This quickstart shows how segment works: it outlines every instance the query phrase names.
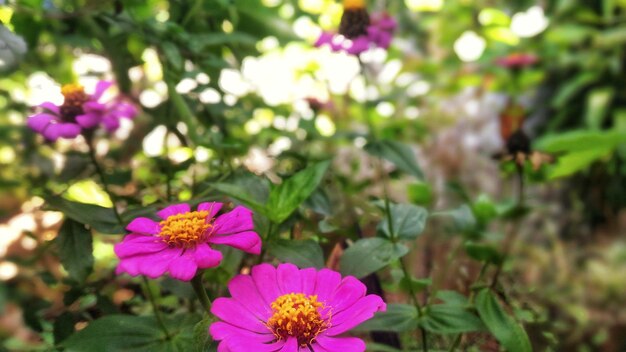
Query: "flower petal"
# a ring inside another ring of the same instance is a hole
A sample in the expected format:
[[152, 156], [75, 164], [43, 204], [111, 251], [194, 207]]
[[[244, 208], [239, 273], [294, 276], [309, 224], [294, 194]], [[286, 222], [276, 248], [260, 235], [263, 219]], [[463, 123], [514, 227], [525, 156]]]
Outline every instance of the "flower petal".
[[157, 212], [157, 215], [163, 219], [167, 219], [169, 216], [190, 212], [190, 208], [189, 204], [183, 203], [179, 204], [177, 204], [171, 205]]
[[278, 265], [276, 272], [277, 276], [277, 282], [280, 290], [284, 293], [302, 293], [302, 284], [301, 280], [300, 271], [296, 266], [290, 263], [286, 263]]
[[176, 258], [169, 263], [169, 273], [171, 277], [183, 281], [190, 281], [196, 274], [198, 267], [191, 251], [187, 250], [180, 256]]
[[112, 86], [113, 82], [109, 81], [99, 81], [96, 85], [95, 91], [92, 95], [92, 99], [95, 100], [99, 100], [105, 91]]
[[256, 266], [252, 267], [251, 271], [251, 275], [254, 282], [259, 292], [264, 300], [268, 306], [278, 297], [282, 294], [279, 290], [277, 283], [276, 274], [276, 268], [269, 264], [264, 263]]
[[42, 132], [50, 122], [57, 119], [57, 116], [52, 115], [44, 113], [40, 113], [32, 116], [28, 118], [27, 123], [28, 127], [37, 132]]
[[356, 301], [365, 296], [367, 290], [364, 284], [354, 277], [349, 276], [344, 278], [339, 286], [334, 293], [329, 303], [333, 308], [333, 314], [336, 314], [352, 306]]
[[209, 247], [209, 245], [205, 244], [199, 244], [193, 251], [192, 255], [198, 267], [203, 269], [208, 268], [215, 267], [219, 265], [222, 259], [222, 253]]
[[114, 246], [114, 251], [119, 258], [124, 258], [144, 254], [154, 253], [168, 248], [168, 245], [158, 237], [140, 234], [130, 234], [125, 236], [122, 241]]
[[374, 313], [386, 310], [386, 306], [381, 297], [374, 295], [368, 295], [355, 302], [350, 308], [336, 314], [333, 314], [331, 318], [332, 327], [325, 331], [325, 334], [329, 336], [334, 336], [345, 332], [365, 321], [373, 317]]
[[[315, 342], [312, 346], [315, 352], [320, 350], [316, 347], [322, 347], [323, 351], [332, 352], [362, 352], [366, 350], [366, 345], [362, 339], [351, 337], [337, 338], [321, 335], [316, 338]], [[317, 344], [320, 346], [315, 346]]]
[[237, 233], [229, 235], [224, 235], [222, 236], [214, 235], [208, 238], [208, 243], [222, 244], [230, 246], [252, 254], [260, 254], [261, 250], [262, 241], [258, 234], [252, 231], [244, 231], [246, 232]]
[[272, 314], [272, 311], [269, 305], [264, 301], [257, 288], [251, 276], [249, 275], [238, 275], [229, 282], [228, 287], [230, 293], [233, 299], [237, 301], [249, 311], [258, 319], [266, 322]]
[[299, 348], [298, 342], [297, 338], [293, 337], [289, 337], [286, 342], [280, 350], [280, 352], [298, 352]]
[[115, 117], [107, 116], [102, 119], [102, 123], [108, 132], [112, 132], [116, 130], [120, 127], [120, 123], [119, 118]]
[[168, 269], [172, 261], [176, 260], [180, 255], [180, 249], [175, 248], [173, 249], [167, 248], [159, 252], [149, 253], [142, 255], [137, 255], [121, 259], [116, 270], [116, 274], [127, 273], [132, 276], [143, 275], [153, 278], [157, 278], [163, 275]]
[[317, 277], [315, 289], [315, 294], [317, 295], [320, 302], [327, 302], [331, 299], [334, 292], [341, 282], [341, 276], [339, 273], [329, 269], [322, 269], [317, 273]]
[[242, 206], [236, 206], [233, 210], [218, 217], [216, 219], [214, 223], [214, 233], [219, 235], [230, 234], [252, 230], [254, 227], [253, 219], [252, 215], [253, 215], [252, 211]]
[[197, 205], [197, 211], [208, 211], [209, 213], [208, 217], [206, 218], [213, 219], [222, 207], [224, 203], [216, 202], [204, 202]]
[[60, 110], [59, 106], [51, 102], [45, 102], [39, 105], [39, 107], [40, 107], [53, 113], [53, 114], [58, 115], [60, 114]]
[[315, 290], [316, 281], [317, 275], [317, 268], [308, 268], [300, 270], [300, 274], [302, 279], [302, 293], [308, 295], [313, 295]]
[[100, 117], [96, 114], [92, 113], [89, 113], [85, 114], [76, 116], [76, 120], [78, 124], [84, 128], [92, 128], [96, 126], [97, 126], [100, 121]]
[[275, 337], [269, 329], [264, 333], [258, 333], [235, 326], [224, 322], [219, 321], [211, 324], [209, 328], [209, 332], [214, 340], [221, 341], [229, 338], [232, 336], [237, 336], [244, 337], [252, 341], [256, 341], [262, 343], [273, 341]]
[[213, 303], [211, 307], [211, 313], [218, 317], [223, 321], [237, 327], [258, 333], [266, 333], [270, 330], [258, 319], [242, 305], [236, 300], [229, 298], [218, 298]]
[[79, 125], [72, 123], [57, 123], [53, 124], [49, 124], [42, 133], [47, 140], [55, 141], [60, 138], [73, 138], [77, 136], [81, 133], [81, 128]]
[[133, 220], [126, 226], [126, 230], [137, 233], [143, 234], [147, 234], [152, 235], [160, 233], [160, 227], [159, 223], [151, 219], [143, 217], [138, 217]]

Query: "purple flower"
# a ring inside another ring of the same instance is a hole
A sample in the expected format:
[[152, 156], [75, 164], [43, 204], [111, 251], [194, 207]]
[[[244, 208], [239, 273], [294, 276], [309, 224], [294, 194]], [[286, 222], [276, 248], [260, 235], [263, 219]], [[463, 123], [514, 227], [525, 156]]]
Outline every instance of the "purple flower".
[[161, 277], [167, 271], [172, 278], [188, 282], [195, 276], [198, 269], [208, 268], [218, 266], [222, 259], [222, 253], [211, 248], [211, 244], [224, 244], [254, 254], [259, 254], [261, 249], [261, 240], [257, 233], [253, 231], [254, 227], [251, 210], [239, 205], [231, 211], [216, 217], [223, 203], [199, 203], [196, 211], [191, 211], [189, 204], [179, 204], [168, 206], [156, 214], [163, 220], [157, 222], [145, 217], [137, 217], [125, 228], [132, 232], [115, 246], [114, 251], [121, 260], [116, 270], [116, 274], [127, 273], [132, 276], [143, 275], [153, 278]]
[[246, 352], [251, 351], [280, 352], [363, 352], [367, 348], [362, 339], [342, 336], [349, 330], [372, 317], [377, 311], [386, 311], [386, 305], [378, 295], [366, 295], [366, 286], [353, 276], [342, 278], [339, 273], [328, 269], [298, 269], [294, 264], [282, 264], [277, 267], [267, 264], [263, 264], [252, 267], [250, 275], [239, 275], [232, 279], [228, 286], [232, 298], [217, 298], [212, 306], [211, 311], [220, 321], [211, 324], [209, 331], [215, 341], [219, 341], [218, 352]]
[[41, 134], [48, 140], [55, 141], [59, 138], [74, 138], [86, 130], [91, 130], [102, 124], [110, 133], [119, 127], [121, 118], [134, 118], [137, 113], [136, 107], [119, 96], [107, 101], [102, 99], [103, 94], [112, 86], [112, 82], [106, 81], [98, 81], [94, 94], [87, 94], [82, 86], [75, 84], [64, 85], [61, 90], [65, 100], [62, 105], [58, 106], [50, 102], [46, 102], [40, 105], [44, 111], [29, 117], [27, 124], [31, 129]]
[[370, 23], [366, 29], [366, 34], [360, 35], [352, 39], [349, 39], [342, 35], [326, 31], [322, 33], [315, 43], [315, 47], [321, 47], [327, 44], [333, 52], [345, 52], [353, 55], [357, 55], [373, 47], [388, 49], [391, 43], [397, 24], [396, 20], [386, 13], [374, 13], [370, 19]]

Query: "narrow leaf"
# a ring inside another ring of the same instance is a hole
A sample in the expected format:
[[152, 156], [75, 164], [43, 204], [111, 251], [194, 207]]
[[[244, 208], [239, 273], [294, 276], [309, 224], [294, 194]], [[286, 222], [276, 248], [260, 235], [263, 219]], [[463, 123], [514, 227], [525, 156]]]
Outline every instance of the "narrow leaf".
[[93, 244], [92, 235], [90, 231], [86, 229], [84, 225], [71, 219], [66, 219], [59, 231], [57, 238], [55, 239], [58, 249], [61, 262], [63, 266], [71, 278], [79, 283], [83, 283], [92, 270], [94, 262], [93, 251]]

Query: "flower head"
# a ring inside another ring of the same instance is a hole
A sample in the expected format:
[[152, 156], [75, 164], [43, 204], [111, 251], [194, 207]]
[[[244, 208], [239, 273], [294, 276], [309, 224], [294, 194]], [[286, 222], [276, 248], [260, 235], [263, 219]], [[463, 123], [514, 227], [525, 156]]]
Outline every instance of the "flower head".
[[503, 57], [499, 58], [495, 61], [497, 65], [505, 68], [514, 69], [518, 69], [526, 67], [535, 64], [538, 60], [537, 56], [532, 54], [518, 53], [513, 53]]
[[46, 139], [54, 141], [60, 138], [74, 138], [86, 130], [92, 130], [101, 124], [110, 132], [118, 128], [120, 124], [119, 118], [132, 118], [138, 113], [135, 106], [125, 101], [119, 96], [109, 100], [102, 100], [103, 94], [112, 86], [112, 82], [104, 81], [98, 81], [94, 94], [88, 94], [81, 85], [75, 84], [64, 85], [61, 90], [64, 100], [63, 104], [57, 105], [48, 101], [39, 106], [45, 111], [29, 117], [27, 124], [33, 130], [43, 135]]
[[131, 233], [115, 246], [114, 250], [120, 261], [116, 271], [118, 274], [127, 273], [133, 276], [145, 275], [151, 278], [157, 278], [168, 272], [171, 277], [185, 281], [191, 280], [199, 269], [214, 267], [221, 263], [222, 253], [211, 248], [211, 244], [224, 244], [254, 254], [259, 254], [261, 249], [261, 240], [257, 233], [253, 231], [252, 211], [242, 206], [238, 206], [231, 211], [216, 217], [223, 203], [200, 203], [194, 212], [188, 204], [171, 205], [156, 213], [162, 220], [156, 221], [143, 217], [135, 218], [126, 228]]
[[366, 295], [366, 286], [354, 277], [349, 276], [342, 279], [340, 273], [327, 269], [317, 270], [313, 268], [299, 269], [292, 264], [282, 264], [277, 267], [262, 263], [252, 268], [250, 275], [240, 275], [231, 280], [228, 286], [232, 298], [218, 298], [213, 304], [211, 312], [221, 320], [212, 324], [209, 330], [214, 340], [221, 341], [218, 350], [231, 352], [270, 351], [296, 352], [300, 351], [331, 352], [356, 352], [365, 351], [365, 344], [361, 339], [349, 337], [337, 337], [373, 316], [375, 312], [385, 310], [386, 306], [382, 299], [375, 295]]
[[315, 43], [315, 47], [321, 47], [327, 45], [335, 52], [346, 52], [350, 54], [357, 55], [373, 47], [386, 49], [390, 46], [393, 34], [397, 26], [395, 19], [386, 13], [376, 13], [369, 16], [364, 8], [356, 7], [348, 7], [344, 4], [344, 12], [339, 30], [339, 34], [335, 34], [331, 32], [323, 32]]

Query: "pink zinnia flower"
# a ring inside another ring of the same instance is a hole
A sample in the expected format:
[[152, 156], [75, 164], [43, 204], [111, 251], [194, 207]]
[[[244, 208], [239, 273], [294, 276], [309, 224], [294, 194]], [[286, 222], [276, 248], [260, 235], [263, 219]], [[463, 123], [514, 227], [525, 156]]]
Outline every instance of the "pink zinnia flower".
[[386, 13], [376, 13], [371, 16], [369, 25], [365, 28], [364, 33], [353, 38], [348, 38], [343, 35], [330, 32], [323, 32], [314, 44], [317, 48], [325, 45], [329, 46], [333, 52], [339, 52], [343, 51], [349, 54], [357, 55], [373, 47], [388, 49], [391, 43], [392, 38], [397, 25], [395, 19]]
[[231, 280], [228, 286], [232, 298], [218, 298], [214, 302], [210, 311], [221, 320], [212, 324], [209, 330], [214, 340], [219, 341], [218, 352], [272, 352], [276, 351], [287, 352], [309, 351], [320, 352], [365, 352], [366, 344], [359, 338], [338, 336], [369, 319], [377, 312], [386, 310], [386, 306], [381, 297], [374, 295], [366, 295], [366, 286], [354, 277], [349, 276], [342, 279], [340, 273], [327, 269], [318, 270], [311, 268], [299, 270], [294, 264], [281, 264], [276, 268], [268, 264], [262, 264], [251, 268], [251, 275], [239, 275]]
[[532, 54], [518, 53], [513, 53], [501, 58], [496, 59], [496, 65], [506, 68], [514, 69], [526, 67], [535, 64], [538, 60], [537, 56]]
[[254, 254], [259, 254], [261, 249], [261, 239], [253, 229], [254, 225], [251, 211], [243, 206], [237, 206], [231, 211], [215, 217], [223, 203], [212, 202], [199, 204], [196, 211], [191, 211], [188, 204], [170, 205], [156, 214], [163, 220], [158, 222], [144, 217], [135, 218], [125, 229], [132, 232], [114, 247], [114, 251], [121, 260], [116, 270], [116, 274], [127, 273], [132, 276], [143, 275], [153, 278], [160, 277], [167, 271], [171, 277], [188, 282], [195, 276], [198, 269], [208, 268], [218, 266], [222, 259], [222, 253], [211, 248], [211, 244], [224, 244]]
[[115, 130], [120, 126], [119, 118], [134, 118], [137, 113], [136, 107], [119, 96], [109, 100], [102, 100], [103, 94], [112, 86], [112, 82], [106, 81], [98, 81], [94, 94], [87, 94], [82, 86], [75, 84], [64, 85], [61, 90], [65, 100], [62, 105], [58, 106], [51, 102], [46, 102], [40, 105], [44, 111], [29, 117], [27, 123], [30, 128], [43, 135], [46, 139], [54, 141], [60, 138], [74, 138], [86, 130], [92, 130], [101, 124], [110, 132]]

